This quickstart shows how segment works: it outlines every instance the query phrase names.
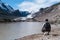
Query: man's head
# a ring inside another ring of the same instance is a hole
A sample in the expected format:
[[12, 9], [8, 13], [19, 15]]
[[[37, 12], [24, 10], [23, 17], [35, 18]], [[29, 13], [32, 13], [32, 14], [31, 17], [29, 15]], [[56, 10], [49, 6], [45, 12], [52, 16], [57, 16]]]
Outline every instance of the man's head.
[[45, 19], [46, 22], [48, 22], [48, 19]]

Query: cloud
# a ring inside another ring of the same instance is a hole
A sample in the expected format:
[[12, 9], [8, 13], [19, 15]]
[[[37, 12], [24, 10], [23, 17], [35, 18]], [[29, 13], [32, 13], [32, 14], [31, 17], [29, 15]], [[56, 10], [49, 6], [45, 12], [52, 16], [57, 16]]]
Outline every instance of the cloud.
[[[26, 2], [21, 3], [23, 4], [18, 5], [20, 10], [25, 11], [26, 11], [33, 12], [31, 13], [38, 11], [39, 7], [40, 6], [34, 3], [25, 1]], [[36, 10], [37, 11], [35, 11], [35, 10]]]
[[49, 2], [60, 2], [60, 0], [49, 0]]
[[34, 0], [34, 2], [38, 4], [42, 4], [46, 2], [47, 1], [49, 0]]
[[32, 13], [37, 12], [40, 8], [44, 8], [52, 5], [58, 2], [60, 2], [60, 0], [33, 0], [32, 2], [28, 1], [25, 1], [18, 5], [19, 9], [19, 10], [32, 12]]

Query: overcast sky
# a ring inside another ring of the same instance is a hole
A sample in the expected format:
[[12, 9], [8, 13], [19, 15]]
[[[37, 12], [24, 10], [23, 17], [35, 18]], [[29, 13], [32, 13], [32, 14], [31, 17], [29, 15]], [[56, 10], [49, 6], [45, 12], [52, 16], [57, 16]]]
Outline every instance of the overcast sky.
[[33, 13], [38, 11], [40, 8], [44, 8], [52, 5], [56, 3], [60, 2], [60, 0], [1, 0], [4, 2], [8, 4], [14, 8], [14, 9], [18, 9], [24, 11], [28, 11]]

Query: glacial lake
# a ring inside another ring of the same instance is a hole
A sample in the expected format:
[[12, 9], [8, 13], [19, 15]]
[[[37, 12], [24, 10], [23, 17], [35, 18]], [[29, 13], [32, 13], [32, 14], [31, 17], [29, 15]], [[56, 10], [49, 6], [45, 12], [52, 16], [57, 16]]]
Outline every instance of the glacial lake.
[[11, 23], [0, 23], [0, 40], [12, 40], [23, 37], [29, 35], [41, 33], [41, 29], [44, 23], [42, 22], [15, 22]]

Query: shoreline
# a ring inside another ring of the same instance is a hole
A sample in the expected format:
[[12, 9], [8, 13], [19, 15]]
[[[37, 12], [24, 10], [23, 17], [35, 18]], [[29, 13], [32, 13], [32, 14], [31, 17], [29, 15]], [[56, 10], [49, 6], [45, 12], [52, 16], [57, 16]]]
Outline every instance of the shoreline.
[[[60, 23], [59, 25], [55, 25], [53, 26], [52, 24], [52, 28], [50, 34], [51, 35], [43, 35], [42, 33], [38, 34], [34, 34], [22, 37], [23, 38], [14, 39], [17, 40], [59, 40], [60, 38]], [[59, 27], [56, 27], [57, 26]]]

